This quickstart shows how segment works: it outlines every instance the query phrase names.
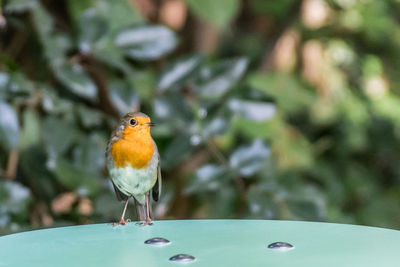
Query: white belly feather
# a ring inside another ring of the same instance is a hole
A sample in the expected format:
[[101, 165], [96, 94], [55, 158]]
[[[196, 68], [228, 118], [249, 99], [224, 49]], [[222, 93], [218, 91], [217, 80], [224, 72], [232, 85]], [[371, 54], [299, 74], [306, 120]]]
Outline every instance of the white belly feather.
[[143, 204], [144, 204], [145, 200], [145, 193], [149, 192], [153, 187], [156, 181], [157, 177], [158, 156], [156, 150], [149, 163], [148, 168], [138, 169], [134, 168], [129, 165], [125, 167], [121, 168], [113, 167], [109, 170], [111, 178], [113, 182], [118, 189], [125, 194], [129, 196], [134, 196], [136, 200]]

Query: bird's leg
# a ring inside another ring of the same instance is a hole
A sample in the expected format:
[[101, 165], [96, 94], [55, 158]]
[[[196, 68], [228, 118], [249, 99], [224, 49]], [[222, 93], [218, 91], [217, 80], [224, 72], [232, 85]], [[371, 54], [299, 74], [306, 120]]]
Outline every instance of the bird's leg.
[[130, 221], [129, 219], [126, 220], [124, 219], [125, 215], [129, 200], [129, 198], [128, 198], [125, 203], [123, 211], [121, 218], [119, 222], [113, 223], [113, 226], [122, 225], [124, 225]]
[[150, 196], [147, 192], [144, 196], [144, 203], [142, 204], [138, 200], [136, 203], [137, 212], [139, 221], [136, 224], [141, 226], [152, 225], [151, 216]]
[[125, 203], [123, 211], [121, 218], [120, 222], [121, 221], [125, 223], [129, 222], [129, 219], [126, 220], [124, 219], [128, 204], [129, 200], [129, 198], [128, 198]]
[[149, 193], [148, 193], [145, 195], [146, 199], [146, 220], [145, 224], [148, 225], [152, 225], [151, 217], [150, 216], [150, 212], [151, 206]]

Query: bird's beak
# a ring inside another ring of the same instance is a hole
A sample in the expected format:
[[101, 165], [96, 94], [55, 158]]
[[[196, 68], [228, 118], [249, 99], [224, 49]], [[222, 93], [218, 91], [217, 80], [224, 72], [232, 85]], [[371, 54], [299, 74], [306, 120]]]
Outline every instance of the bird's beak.
[[148, 122], [147, 125], [151, 127], [156, 125], [154, 124], [156, 123], [151, 122]]

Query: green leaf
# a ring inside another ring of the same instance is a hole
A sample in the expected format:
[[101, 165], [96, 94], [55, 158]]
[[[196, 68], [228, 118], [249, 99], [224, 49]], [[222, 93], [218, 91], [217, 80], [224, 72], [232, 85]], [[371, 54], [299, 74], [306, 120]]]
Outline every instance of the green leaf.
[[127, 78], [129, 84], [135, 88], [137, 93], [139, 97], [142, 101], [143, 102], [151, 101], [153, 98], [156, 86], [156, 82], [155, 75], [156, 77], [155, 70], [154, 70], [150, 68], [148, 68], [138, 71], [135, 70], [134, 74], [130, 75], [129, 74], [128, 80]]
[[7, 95], [8, 95], [8, 97], [27, 96], [31, 96], [30, 95], [34, 90], [34, 86], [32, 82], [28, 80], [22, 72], [13, 72], [8, 74], [2, 73], [0, 75], [0, 89], [2, 89], [3, 93]]
[[368, 195], [369, 201], [359, 209], [357, 216], [362, 223], [368, 225], [373, 225], [379, 227], [391, 228], [395, 229], [398, 228], [398, 224], [400, 217], [398, 211], [400, 208], [399, 197], [399, 192], [400, 192], [398, 188], [393, 188], [382, 194], [380, 194], [380, 198], [376, 196], [371, 199], [370, 200]]
[[188, 186], [185, 190], [185, 194], [192, 194], [203, 193], [209, 191], [216, 191], [221, 189], [221, 185], [225, 182], [221, 178], [226, 174], [226, 170], [224, 167], [213, 164], [207, 164], [196, 170], [194, 178], [190, 180], [190, 184]]
[[70, 189], [70, 190], [74, 190], [83, 195], [92, 195], [98, 193], [101, 188], [101, 184], [102, 180], [97, 176], [90, 173], [83, 169], [77, 167], [71, 163], [63, 159], [58, 159], [56, 165], [53, 171], [59, 182]]
[[97, 90], [95, 85], [87, 73], [83, 69], [80, 65], [73, 65], [65, 64], [55, 69], [55, 74], [59, 81], [68, 89], [72, 92], [81, 97], [86, 99], [93, 100], [91, 101], [97, 100]]
[[115, 41], [115, 45], [123, 50], [126, 55], [134, 59], [139, 60], [154, 60], [159, 58], [165, 55], [170, 52], [176, 47], [177, 43], [177, 39], [174, 32], [163, 26], [141, 26], [123, 30], [116, 36]]
[[200, 18], [208, 22], [217, 27], [222, 28], [227, 26], [234, 18], [239, 11], [240, 3], [238, 0], [217, 0], [219, 1], [211, 0], [186, 0], [187, 3], [191, 11], [197, 15]]
[[389, 2], [383, 1], [370, 1], [372, 2], [364, 3], [360, 4], [359, 10], [362, 17], [361, 19], [363, 33], [365, 40], [369, 45], [382, 48], [387, 47], [389, 40], [393, 39], [393, 34], [397, 27], [397, 23], [393, 16], [390, 15], [391, 9]]
[[197, 54], [191, 56], [185, 57], [176, 61], [169, 66], [166, 67], [159, 80], [157, 88], [159, 92], [163, 92], [170, 89], [174, 89], [181, 86], [187, 79], [191, 77], [202, 61], [203, 57]]
[[93, 135], [87, 136], [80, 136], [79, 140], [76, 147], [74, 148], [73, 153], [74, 165], [79, 168], [93, 174], [100, 175], [105, 165], [105, 157], [106, 143], [105, 145], [106, 140], [104, 140], [98, 135]]
[[224, 184], [222, 190], [220, 191], [210, 193], [205, 196], [208, 203], [208, 211], [209, 215], [206, 218], [224, 219], [229, 218], [235, 218], [235, 212], [237, 208], [238, 199], [239, 194], [235, 187], [231, 185]]
[[45, 111], [51, 114], [68, 114], [73, 108], [74, 102], [71, 101], [66, 98], [60, 98], [56, 92], [57, 91], [53, 88], [48, 88], [44, 87], [40, 92], [41, 92], [42, 98], [42, 106]]
[[199, 79], [196, 83], [194, 89], [202, 98], [207, 99], [215, 99], [224, 95], [231, 88], [235, 85], [238, 80], [242, 77], [246, 70], [248, 65], [248, 60], [244, 58], [240, 58], [238, 59], [221, 61], [210, 67], [205, 67], [200, 70], [200, 75]]
[[268, 1], [263, 0], [250, 0], [250, 8], [254, 13], [259, 14], [269, 14], [274, 16], [277, 18], [281, 18], [287, 16], [288, 12], [292, 5], [295, 1], [293, 0]]
[[14, 148], [18, 145], [19, 139], [19, 123], [18, 118], [16, 112], [12, 106], [5, 102], [0, 101], [0, 144], [5, 148], [10, 149]]
[[121, 116], [127, 113], [138, 109], [139, 105], [139, 98], [136, 91], [128, 83], [121, 80], [114, 79], [110, 83], [108, 92], [113, 105], [118, 111]]
[[280, 206], [279, 199], [274, 196], [282, 190], [274, 181], [268, 181], [261, 183], [253, 184], [249, 189], [247, 196], [248, 200], [248, 209], [251, 217], [261, 219], [277, 219], [280, 212]]
[[306, 107], [310, 106], [314, 99], [313, 93], [304, 86], [296, 76], [288, 74], [280, 73], [272, 73], [268, 74], [260, 73], [256, 73], [249, 76], [248, 81], [249, 85], [262, 91], [268, 94], [276, 99], [278, 107], [286, 112], [296, 112]]
[[230, 157], [229, 162], [232, 168], [236, 169], [241, 175], [247, 177], [252, 175], [256, 173], [262, 166], [265, 159], [269, 156], [270, 152], [269, 148], [263, 144], [263, 143], [260, 139], [256, 139], [251, 145], [247, 146], [242, 146], [237, 149]]
[[[2, 205], [2, 212], [12, 213], [19, 214], [27, 212], [28, 206], [31, 200], [31, 195], [30, 190], [26, 187], [16, 182], [4, 181], [0, 181], [0, 202]], [[1, 227], [1, 221], [0, 224]]]
[[80, 50], [85, 53], [89, 53], [92, 49], [92, 47], [96, 41], [97, 41], [102, 37], [106, 35], [108, 29], [107, 21], [106, 23], [105, 19], [98, 15], [94, 9], [90, 9], [83, 13], [78, 23], [79, 27], [79, 35], [78, 39], [79, 45]]
[[162, 168], [166, 170], [170, 169], [174, 167], [189, 157], [192, 151], [192, 147], [190, 143], [190, 139], [188, 135], [183, 133], [178, 135], [170, 142], [168, 146], [162, 154], [162, 158], [161, 165], [162, 163]]
[[119, 29], [122, 27], [131, 26], [135, 24], [142, 23], [143, 21], [138, 11], [135, 9], [133, 4], [131, 5], [125, 0], [114, 2], [106, 0], [69, 0], [67, 2], [70, 13], [75, 21], [79, 20], [84, 12], [88, 12], [89, 9], [96, 13], [104, 19], [107, 23], [107, 27], [113, 32], [117, 29]]
[[41, 122], [39, 117], [37, 113], [36, 112], [29, 109], [28, 109], [24, 111], [23, 116], [23, 126], [21, 131], [19, 148], [25, 148], [29, 146], [37, 144], [40, 142], [41, 130]]
[[[168, 128], [173, 129], [185, 130], [186, 132], [189, 128], [188, 124], [189, 126], [193, 121], [193, 114], [187, 102], [180, 95], [176, 94], [165, 94], [155, 99], [153, 104], [154, 108], [154, 112], [159, 121], [165, 121]], [[171, 118], [175, 118], [172, 121]]]
[[20, 156], [19, 165], [21, 168], [21, 176], [23, 180], [24, 184], [28, 185], [31, 190], [35, 195], [37, 199], [43, 200], [44, 199], [48, 201], [56, 196], [56, 188], [54, 185], [54, 176], [50, 173], [46, 167], [46, 155], [44, 151], [37, 145], [33, 145], [26, 148], [21, 151]]
[[34, 23], [39, 35], [42, 39], [53, 33], [54, 24], [54, 20], [53, 18], [41, 4], [38, 4], [33, 11], [33, 19]]
[[144, 22], [139, 12], [134, 8], [134, 4], [129, 4], [130, 1], [120, 1], [116, 2], [107, 0], [96, 0], [94, 6], [98, 13], [104, 17], [109, 25], [110, 31], [114, 33], [115, 31], [119, 30], [123, 27], [125, 27], [139, 24]]
[[317, 221], [323, 220], [326, 216], [326, 207], [324, 198], [320, 191], [319, 191], [313, 186], [305, 185], [288, 192], [285, 196], [288, 209], [292, 215], [292, 219], [304, 220], [305, 219]]
[[75, 125], [68, 121], [53, 116], [49, 116], [44, 120], [42, 133], [46, 151], [47, 153], [47, 166], [50, 170], [56, 167], [56, 162], [60, 155], [66, 151], [75, 142], [79, 135]]
[[267, 122], [268, 123], [262, 122], [258, 122], [251, 120], [246, 119], [243, 117], [236, 117], [235, 119], [234, 117], [232, 124], [235, 131], [247, 137], [252, 139], [257, 138], [270, 138], [274, 136], [275, 136], [275, 134], [271, 129], [271, 123]]
[[43, 52], [47, 61], [51, 66], [55, 67], [66, 63], [65, 57], [67, 50], [71, 49], [72, 45], [70, 36], [63, 32], [57, 31], [55, 29], [55, 23], [54, 19], [50, 14], [45, 8], [38, 4], [32, 11], [34, 25], [43, 48]]
[[2, 72], [0, 72], [0, 100], [5, 100], [7, 96], [6, 90], [7, 92], [7, 86], [9, 82], [10, 78], [9, 74]]
[[75, 22], [79, 20], [84, 12], [90, 8], [92, 0], [70, 0], [65, 3], [68, 5], [68, 10], [70, 15]]
[[[4, 10], [6, 13], [11, 12], [9, 13], [16, 12], [22, 12], [33, 9], [38, 3], [37, 4], [37, 0], [8, 0], [6, 5], [4, 6]], [[0, 2], [1, 4], [1, 0]]]
[[201, 128], [201, 134], [202, 138], [206, 139], [214, 137], [217, 135], [221, 135], [229, 130], [230, 126], [229, 122], [227, 118], [220, 117], [216, 117], [211, 120], [205, 123], [204, 124]]
[[232, 111], [241, 116], [249, 120], [254, 120], [252, 121], [260, 122], [265, 121], [271, 118], [275, 115], [276, 111], [275, 105], [268, 103], [257, 101], [250, 101], [242, 100], [235, 98], [233, 98], [228, 101], [228, 106]]
[[32, 203], [32, 196], [30, 190], [26, 187], [17, 182], [5, 181], [0, 181], [0, 234], [6, 233], [10, 231], [14, 232], [23, 230], [19, 227], [26, 223], [29, 219], [30, 212], [29, 208]]
[[80, 120], [85, 127], [89, 128], [97, 126], [100, 126], [103, 120], [103, 114], [99, 111], [95, 109], [87, 107], [87, 106], [80, 104], [82, 105], [77, 105], [77, 110]]
[[95, 45], [91, 47], [91, 52], [94, 57], [99, 60], [105, 63], [110, 67], [113, 67], [122, 71], [125, 75], [129, 77], [133, 74], [133, 70], [131, 66], [125, 60], [123, 52], [119, 49], [115, 47], [112, 41], [107, 38], [101, 38]]
[[380, 58], [374, 55], [367, 55], [364, 60], [362, 68], [363, 72], [363, 75], [367, 77], [371, 77], [378, 76], [382, 75], [383, 69], [382, 63]]

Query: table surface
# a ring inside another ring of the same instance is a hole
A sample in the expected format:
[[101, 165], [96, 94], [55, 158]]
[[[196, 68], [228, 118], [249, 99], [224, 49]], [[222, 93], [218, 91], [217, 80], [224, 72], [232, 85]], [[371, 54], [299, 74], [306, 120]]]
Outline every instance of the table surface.
[[[169, 221], [155, 221], [152, 226], [141, 226], [131, 222], [124, 226], [113, 227], [109, 224], [98, 224], [55, 228], [21, 233], [0, 237], [0, 266], [145, 266], [276, 266], [283, 267], [292, 266], [323, 267], [338, 266], [389, 267], [400, 266], [400, 231], [379, 228], [339, 224], [287, 221], [249, 220], [173, 220]], [[269, 250], [268, 245], [278, 241], [291, 243], [295, 249], [284, 251]], [[192, 255], [196, 258], [193, 262], [187, 263], [173, 262], [168, 258], [180, 253]], [[153, 237], [162, 237], [171, 241], [169, 245], [161, 246], [148, 245], [143, 242]]]

